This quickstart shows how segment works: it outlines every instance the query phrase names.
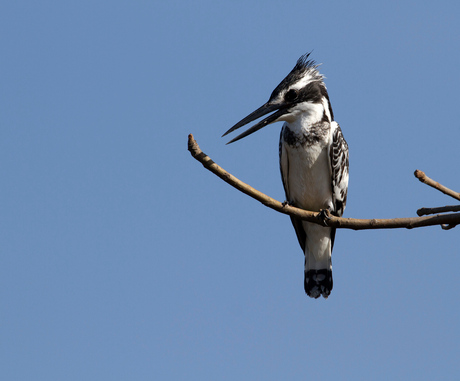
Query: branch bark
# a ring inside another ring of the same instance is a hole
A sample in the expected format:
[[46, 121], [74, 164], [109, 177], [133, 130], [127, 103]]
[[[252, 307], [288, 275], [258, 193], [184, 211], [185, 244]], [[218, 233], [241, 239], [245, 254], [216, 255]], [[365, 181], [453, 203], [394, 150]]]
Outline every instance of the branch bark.
[[454, 198], [460, 201], [460, 193], [454, 191], [442, 185], [428, 177], [425, 173], [417, 169], [414, 173], [415, 177], [416, 177], [422, 182], [440, 191], [445, 194]]
[[457, 206], [449, 206], [430, 208], [421, 208], [417, 210], [417, 212], [418, 216], [422, 216], [432, 214], [442, 213], [451, 212], [459, 212], [460, 210], [460, 205], [455, 205]]
[[300, 218], [300, 219], [326, 226], [338, 228], [344, 228], [356, 230], [375, 229], [386, 229], [405, 228], [409, 229], [427, 226], [440, 225], [445, 229], [451, 228], [460, 223], [460, 213], [440, 214], [432, 216], [385, 219], [364, 219], [344, 218], [333, 216], [327, 210], [320, 212], [314, 212], [300, 209], [278, 201], [253, 188], [249, 185], [241, 181], [223, 169], [201, 150], [191, 133], [188, 137], [188, 149], [193, 157], [197, 160], [207, 169], [235, 188], [260, 202], [266, 206], [281, 213]]

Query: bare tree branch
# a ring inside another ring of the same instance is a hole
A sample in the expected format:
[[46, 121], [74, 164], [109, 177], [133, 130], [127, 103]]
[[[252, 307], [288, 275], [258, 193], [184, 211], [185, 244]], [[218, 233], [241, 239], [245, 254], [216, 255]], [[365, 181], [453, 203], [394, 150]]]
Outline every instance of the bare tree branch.
[[460, 211], [460, 205], [455, 205], [457, 206], [449, 206], [430, 208], [421, 208], [417, 210], [417, 214], [418, 216], [422, 216], [432, 214], [442, 213], [451, 212], [456, 212]]
[[303, 210], [278, 201], [253, 188], [249, 185], [241, 181], [226, 171], [214, 162], [210, 157], [203, 153], [191, 133], [188, 137], [188, 149], [193, 157], [200, 162], [203, 166], [226, 182], [242, 192], [257, 200], [268, 207], [281, 213], [300, 218], [303, 220], [326, 226], [338, 228], [345, 228], [357, 230], [372, 229], [384, 229], [405, 228], [410, 229], [420, 227], [438, 225], [442, 225], [444, 229], [451, 228], [460, 223], [460, 213], [454, 213], [423, 217], [417, 217], [386, 219], [362, 219], [342, 218], [331, 215], [329, 211], [315, 212]]
[[454, 198], [460, 201], [460, 193], [454, 191], [442, 185], [428, 177], [425, 173], [417, 169], [414, 173], [415, 177], [416, 177], [422, 182], [440, 191], [445, 194]]
[[441, 227], [444, 230], [449, 230], [457, 226], [457, 224], [442, 224]]

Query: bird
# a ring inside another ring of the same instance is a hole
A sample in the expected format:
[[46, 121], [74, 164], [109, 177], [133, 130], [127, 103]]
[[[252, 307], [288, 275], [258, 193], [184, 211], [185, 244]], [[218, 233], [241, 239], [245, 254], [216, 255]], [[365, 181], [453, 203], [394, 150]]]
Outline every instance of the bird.
[[[335, 120], [328, 93], [324, 81], [325, 77], [318, 70], [319, 64], [310, 58], [311, 52], [301, 56], [289, 74], [276, 86], [267, 102], [237, 123], [221, 136], [225, 136], [245, 125], [266, 115], [271, 114], [227, 143], [233, 143], [275, 122], [284, 121], [280, 135], [279, 148], [280, 170], [287, 204], [310, 211], [323, 212], [327, 211], [334, 216], [341, 217], [346, 206], [349, 174], [349, 158], [348, 145], [344, 138], [341, 128]], [[298, 242], [305, 256], [304, 273], [304, 290], [309, 297], [317, 299], [321, 296], [327, 299], [333, 287], [331, 256], [336, 234], [335, 228], [304, 221], [296, 217], [290, 217]], [[327, 226], [327, 212], [324, 220]]]

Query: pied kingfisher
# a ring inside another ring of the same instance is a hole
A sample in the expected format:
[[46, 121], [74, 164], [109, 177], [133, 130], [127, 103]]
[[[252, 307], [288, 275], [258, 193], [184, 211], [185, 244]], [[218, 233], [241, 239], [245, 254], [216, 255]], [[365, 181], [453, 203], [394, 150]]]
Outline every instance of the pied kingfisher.
[[[232, 140], [228, 144], [247, 136], [269, 124], [280, 121], [285, 122], [281, 130], [279, 146], [280, 167], [287, 203], [296, 207], [312, 211], [328, 210], [335, 216], [342, 216], [346, 205], [349, 171], [349, 162], [348, 147], [339, 125], [335, 122], [328, 94], [322, 76], [317, 69], [319, 65], [309, 59], [309, 53], [299, 58], [294, 68], [273, 91], [268, 102], [256, 110], [229, 129], [223, 136], [269, 113], [274, 112]], [[307, 222], [291, 217], [298, 241], [305, 255], [304, 288], [307, 295], [314, 298], [329, 296], [333, 287], [331, 254], [333, 248], [336, 229]]]

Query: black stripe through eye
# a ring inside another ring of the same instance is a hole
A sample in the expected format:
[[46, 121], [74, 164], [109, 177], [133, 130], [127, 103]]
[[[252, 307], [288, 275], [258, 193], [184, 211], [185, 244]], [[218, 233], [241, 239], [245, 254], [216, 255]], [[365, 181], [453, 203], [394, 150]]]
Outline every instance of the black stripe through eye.
[[296, 100], [298, 96], [298, 91], [294, 89], [291, 89], [286, 93], [284, 97], [286, 102], [292, 102]]

